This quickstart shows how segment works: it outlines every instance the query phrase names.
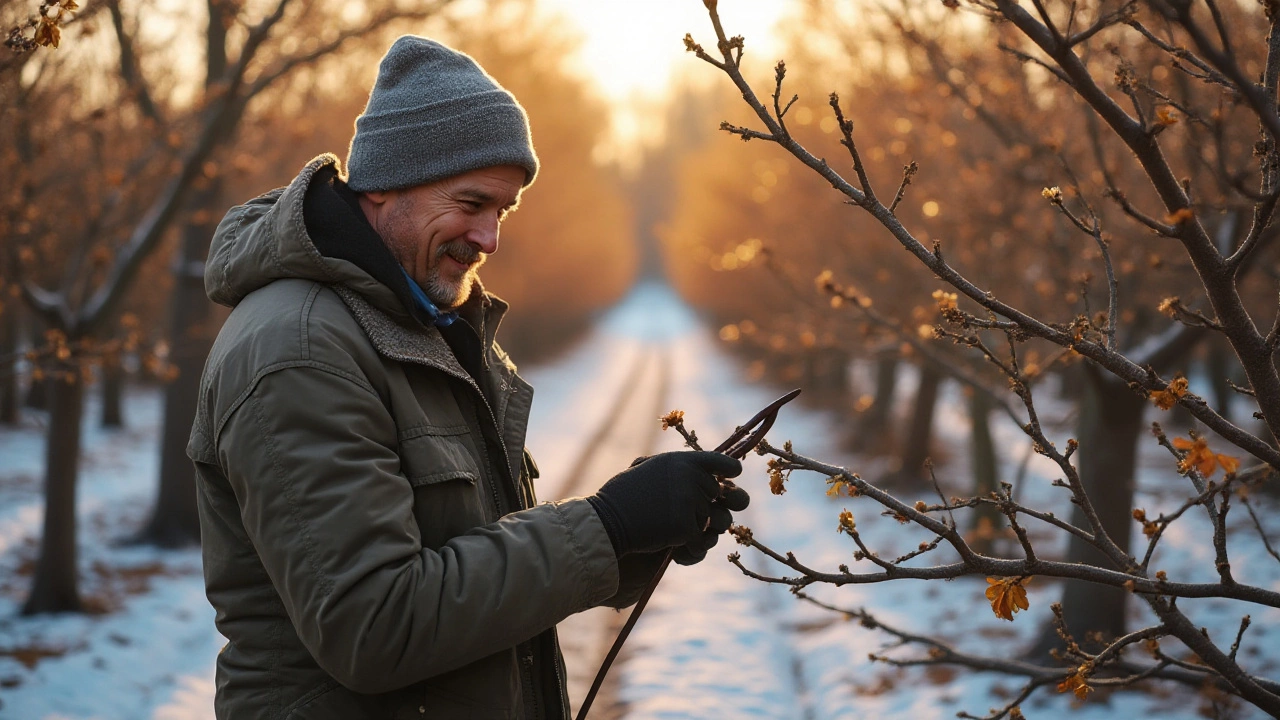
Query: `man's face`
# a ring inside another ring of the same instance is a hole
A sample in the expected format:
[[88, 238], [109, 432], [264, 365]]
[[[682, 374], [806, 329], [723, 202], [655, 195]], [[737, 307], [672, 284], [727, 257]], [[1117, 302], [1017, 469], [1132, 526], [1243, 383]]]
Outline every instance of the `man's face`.
[[520, 166], [496, 166], [472, 171], [433, 183], [394, 191], [365, 193], [361, 200], [367, 216], [396, 259], [439, 308], [447, 310], [461, 305], [470, 295], [478, 267], [497, 249], [500, 222], [517, 203], [527, 173]]

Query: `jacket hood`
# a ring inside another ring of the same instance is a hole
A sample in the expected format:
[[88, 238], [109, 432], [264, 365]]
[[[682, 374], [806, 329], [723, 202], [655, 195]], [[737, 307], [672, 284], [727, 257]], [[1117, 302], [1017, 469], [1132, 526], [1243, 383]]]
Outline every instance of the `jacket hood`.
[[276, 189], [228, 211], [214, 233], [205, 270], [205, 287], [208, 297], [218, 304], [234, 307], [248, 294], [277, 280], [300, 279], [345, 286], [359, 294], [376, 307], [399, 321], [409, 321], [411, 317], [395, 293], [352, 262], [323, 256], [308, 235], [304, 220], [304, 200], [308, 186], [321, 169], [332, 166], [338, 169], [339, 161], [336, 155], [325, 153], [310, 161], [287, 187]]

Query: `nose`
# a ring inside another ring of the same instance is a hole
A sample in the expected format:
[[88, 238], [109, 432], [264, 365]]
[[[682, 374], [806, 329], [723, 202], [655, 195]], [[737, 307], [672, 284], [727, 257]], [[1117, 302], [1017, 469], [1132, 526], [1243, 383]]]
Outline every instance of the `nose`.
[[499, 221], [496, 213], [492, 214], [486, 213], [476, 218], [467, 232], [466, 239], [477, 247], [485, 254], [493, 254], [498, 249]]

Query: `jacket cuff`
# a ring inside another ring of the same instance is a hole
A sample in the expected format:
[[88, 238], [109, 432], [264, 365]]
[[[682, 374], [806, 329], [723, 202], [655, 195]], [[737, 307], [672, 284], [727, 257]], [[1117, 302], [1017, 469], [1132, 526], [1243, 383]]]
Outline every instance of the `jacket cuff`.
[[572, 551], [579, 560], [585, 593], [578, 611], [597, 606], [617, 592], [619, 585], [619, 567], [616, 553], [604, 524], [590, 502], [584, 498], [576, 498], [550, 503], [561, 517], [567, 528]]
[[622, 526], [607, 500], [598, 496], [589, 496], [585, 498], [594, 510], [604, 526], [616, 556], [620, 558], [627, 553], [624, 549]]

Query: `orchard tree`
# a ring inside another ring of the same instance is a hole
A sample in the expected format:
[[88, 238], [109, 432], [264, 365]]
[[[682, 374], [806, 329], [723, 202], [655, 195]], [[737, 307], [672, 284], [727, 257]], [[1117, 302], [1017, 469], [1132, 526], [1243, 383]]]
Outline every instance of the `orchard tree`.
[[[1026, 677], [1024, 689], [987, 717], [1021, 717], [1020, 703], [1046, 685], [1083, 698], [1095, 687], [1126, 686], [1158, 678], [1213, 688], [1280, 716], [1280, 686], [1237, 654], [1251, 621], [1245, 616], [1231, 646], [1201, 631], [1194, 619], [1196, 598], [1227, 598], [1264, 607], [1280, 607], [1280, 594], [1233, 576], [1228, 527], [1262, 532], [1243, 487], [1267, 482], [1280, 464], [1280, 378], [1273, 358], [1280, 340], [1274, 279], [1250, 271], [1272, 252], [1271, 218], [1280, 195], [1277, 94], [1280, 71], [1280, 14], [1275, 6], [1219, 5], [1215, 0], [1075, 3], [1050, 8], [1036, 0], [948, 0], [933, 11], [910, 2], [895, 12], [907, 32], [923, 21], [951, 28], [973, 46], [994, 45], [1039, 88], [1029, 109], [1063, 96], [1083, 119], [1070, 134], [1008, 149], [1023, 162], [1040, 148], [1059, 158], [1058, 180], [984, 199], [1050, 210], [1090, 253], [1102, 301], [1089, 306], [1085, 287], [1070, 298], [1051, 285], [1042, 304], [1026, 293], [1026, 274], [986, 276], [963, 268], [964, 252], [898, 211], [930, 167], [912, 163], [885, 189], [853, 120], [837, 93], [826, 104], [847, 160], [824, 160], [794, 133], [793, 94], [784, 91], [787, 67], [779, 62], [772, 87], [760, 95], [743, 76], [744, 39], [724, 32], [713, 0], [705, 0], [715, 33], [714, 52], [687, 37], [687, 48], [728, 77], [751, 110], [751, 122], [723, 123], [722, 129], [745, 140], [770, 143], [835, 189], [936, 280], [931, 296], [942, 319], [933, 334], [976, 353], [1005, 378], [1016, 417], [1034, 451], [1052, 460], [1061, 476], [1055, 483], [1079, 511], [1069, 520], [1019, 502], [1006, 482], [989, 494], [910, 503], [850, 471], [803, 455], [803, 448], [764, 446], [778, 488], [795, 469], [818, 472], [836, 491], [877, 505], [927, 534], [919, 548], [890, 561], [873, 550], [847, 510], [837, 519], [866, 569], [817, 570], [738, 527], [737, 538], [793, 573], [778, 576], [750, 571], [735, 554], [731, 559], [752, 578], [789, 586], [805, 599], [808, 586], [986, 576], [992, 610], [1006, 620], [1028, 605], [1024, 585], [1032, 577], [1068, 579], [1141, 599], [1156, 620], [1148, 627], [1119, 634], [1077, 635], [1070, 620], [1072, 593], [1054, 607], [1065, 666], [963, 654], [939, 639], [886, 626], [860, 610], [849, 612], [926, 655], [879, 658], [902, 666], [956, 664]], [[1097, 496], [1098, 463], [1085, 459], [1108, 446], [1097, 434], [1051, 441], [1037, 411], [1035, 382], [1049, 363], [1069, 358], [1114, 388], [1134, 394], [1130, 415], [1141, 417], [1143, 404], [1183, 408], [1206, 429], [1170, 439], [1157, 423], [1155, 436], [1170, 454], [1169, 470], [1187, 478], [1186, 501], [1165, 513], [1104, 505]], [[1253, 401], [1266, 430], [1252, 434], [1215, 410], [1163, 358], [1199, 332], [1218, 334], [1230, 345], [1248, 382], [1240, 391]], [[1194, 511], [1209, 520], [1215, 581], [1195, 581], [1151, 566], [1168, 527]], [[955, 514], [985, 506], [999, 510], [1018, 542], [1008, 555], [980, 553], [961, 533]], [[1125, 266], [1137, 244], [1160, 244], [1156, 262], [1184, 267], [1193, 279], [1150, 307], [1146, 278]], [[1095, 551], [1088, 557], [1052, 560], [1037, 551], [1026, 528], [1037, 523]], [[832, 274], [821, 281], [823, 291], [849, 305], [862, 305], [861, 293]], [[957, 83], [976, 118], [992, 106], [958, 67]], [[1031, 247], [1038, 235], [1019, 228], [1018, 242]], [[1094, 172], [1083, 175], [1081, 157], [1094, 159]], [[1030, 128], [1029, 118], [1014, 118], [1014, 127]], [[976, 15], [990, 21], [982, 27], [966, 21]], [[1134, 527], [1144, 532], [1141, 541], [1128, 540]], [[1242, 503], [1251, 512], [1228, 514]], [[1242, 468], [1241, 456], [1258, 461]]]

